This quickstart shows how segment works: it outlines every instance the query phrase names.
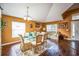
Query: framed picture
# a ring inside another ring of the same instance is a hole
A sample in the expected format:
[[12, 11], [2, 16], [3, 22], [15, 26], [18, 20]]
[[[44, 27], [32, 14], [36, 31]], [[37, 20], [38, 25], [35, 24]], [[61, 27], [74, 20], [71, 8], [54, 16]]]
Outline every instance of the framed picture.
[[33, 28], [32, 24], [30, 24], [30, 28]]
[[59, 24], [58, 28], [63, 28], [64, 30], [64, 28], [68, 29], [68, 24], [70, 23], [66, 22], [65, 23]]

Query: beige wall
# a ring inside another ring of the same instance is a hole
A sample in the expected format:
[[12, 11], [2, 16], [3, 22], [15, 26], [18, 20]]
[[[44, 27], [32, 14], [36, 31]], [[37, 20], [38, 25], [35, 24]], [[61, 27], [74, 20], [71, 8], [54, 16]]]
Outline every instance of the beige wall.
[[19, 38], [15, 37], [17, 38], [12, 38], [12, 21], [24, 22], [25, 23], [23, 19], [10, 16], [2, 15], [2, 19], [0, 20], [3, 20], [6, 24], [7, 25], [3, 28], [2, 33], [2, 42], [0, 43], [6, 43], [13, 42], [19, 40]]
[[[31, 32], [35, 31], [37, 23], [36, 25], [36, 22], [32, 21], [24, 21], [23, 19], [11, 16], [3, 15], [2, 17], [2, 21], [3, 19], [6, 23], [6, 25], [3, 30], [2, 35], [2, 43], [14, 42], [19, 40], [19, 38], [15, 37], [17, 38], [12, 38], [12, 30], [11, 32], [12, 28], [11, 30], [12, 25], [11, 22], [14, 21], [22, 22], [26, 23], [26, 32]], [[46, 25], [49, 24], [59, 24], [57, 25], [64, 23], [64, 22], [68, 22], [70, 24], [68, 25], [70, 29], [71, 21], [71, 16], [70, 16], [66, 18], [62, 21], [58, 21], [45, 23], [41, 23], [40, 27], [41, 26], [42, 26], [40, 31], [43, 31], [43, 28], [46, 28]], [[70, 36], [71, 34], [71, 29], [68, 30], [70, 31], [66, 31], [65, 27], [64, 29], [58, 29], [58, 31], [59, 31], [66, 35], [66, 36]], [[32, 28], [29, 26], [32, 25]]]
[[[12, 16], [2, 15], [2, 19], [5, 23], [6, 21], [6, 25], [2, 31], [2, 44], [5, 43], [14, 42], [19, 40], [19, 38], [18, 37], [14, 38], [12, 38], [12, 23], [11, 25], [12, 21], [22, 22], [26, 23], [26, 32], [35, 31], [35, 22], [31, 21], [26, 21], [20, 18], [14, 17]], [[32, 28], [30, 28], [30, 23], [32, 26]]]
[[58, 24], [59, 27], [61, 24], [65, 24], [66, 21], [68, 24], [68, 30], [67, 32], [66, 28], [58, 28], [58, 32], [60, 32], [65, 35], [69, 37], [71, 36], [71, 16], [68, 16], [68, 17], [61, 21], [56, 21], [44, 23], [47, 25], [48, 24]]
[[[22, 22], [26, 23], [26, 32], [31, 32], [35, 31], [36, 26], [36, 22], [32, 21], [27, 21], [26, 19], [26, 21], [20, 18], [14, 17], [15, 16], [2, 15], [2, 19], [5, 23], [6, 21], [6, 26], [4, 28], [2, 32], [2, 44], [12, 42], [18, 41], [20, 39], [18, 37], [14, 38], [12, 38], [12, 23], [11, 25], [12, 21]], [[42, 31], [43, 25], [42, 27], [43, 24], [41, 22], [41, 26], [42, 26], [40, 31]], [[32, 27], [29, 26], [32, 25]]]

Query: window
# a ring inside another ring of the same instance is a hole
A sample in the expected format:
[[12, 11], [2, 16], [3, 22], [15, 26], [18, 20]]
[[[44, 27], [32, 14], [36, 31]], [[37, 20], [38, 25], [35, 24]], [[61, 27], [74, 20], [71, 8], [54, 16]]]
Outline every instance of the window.
[[47, 25], [47, 32], [51, 32], [48, 34], [48, 38], [53, 39], [51, 38], [56, 39], [58, 39], [57, 28], [57, 24], [51, 24]]
[[71, 28], [72, 32], [71, 30], [71, 35], [72, 39], [77, 40], [79, 39], [79, 21], [72, 21], [71, 26], [72, 26]]
[[51, 25], [47, 25], [47, 32], [52, 32], [50, 31], [54, 32], [52, 31], [57, 31], [57, 24], [49, 24]]
[[75, 25], [76, 24], [72, 23], [72, 36], [75, 36]]
[[12, 24], [12, 37], [18, 37], [18, 33], [19, 34], [23, 35], [25, 32], [25, 23], [19, 22], [17, 22], [13, 21]]
[[72, 15], [72, 20], [79, 20], [79, 13], [75, 14]]

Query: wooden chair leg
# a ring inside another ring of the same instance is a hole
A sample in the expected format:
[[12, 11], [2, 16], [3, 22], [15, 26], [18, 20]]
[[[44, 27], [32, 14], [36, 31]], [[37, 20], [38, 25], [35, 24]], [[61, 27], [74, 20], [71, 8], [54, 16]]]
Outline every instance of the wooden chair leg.
[[40, 46], [35, 47], [34, 51], [35, 53], [39, 53], [40, 49], [41, 51], [41, 46], [39, 45]]
[[45, 48], [49, 47], [47, 46], [47, 42], [44, 42], [44, 48]]

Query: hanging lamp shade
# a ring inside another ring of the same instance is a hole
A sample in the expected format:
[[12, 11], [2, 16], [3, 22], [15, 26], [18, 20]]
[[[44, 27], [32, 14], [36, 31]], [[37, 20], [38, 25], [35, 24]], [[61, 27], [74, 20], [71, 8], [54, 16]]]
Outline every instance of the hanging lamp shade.
[[24, 16], [24, 20], [33, 20], [31, 19], [33, 18], [29, 17]]
[[27, 16], [24, 16], [24, 20], [32, 20], [32, 17], [29, 16], [29, 9], [28, 11], [29, 7], [27, 7]]

